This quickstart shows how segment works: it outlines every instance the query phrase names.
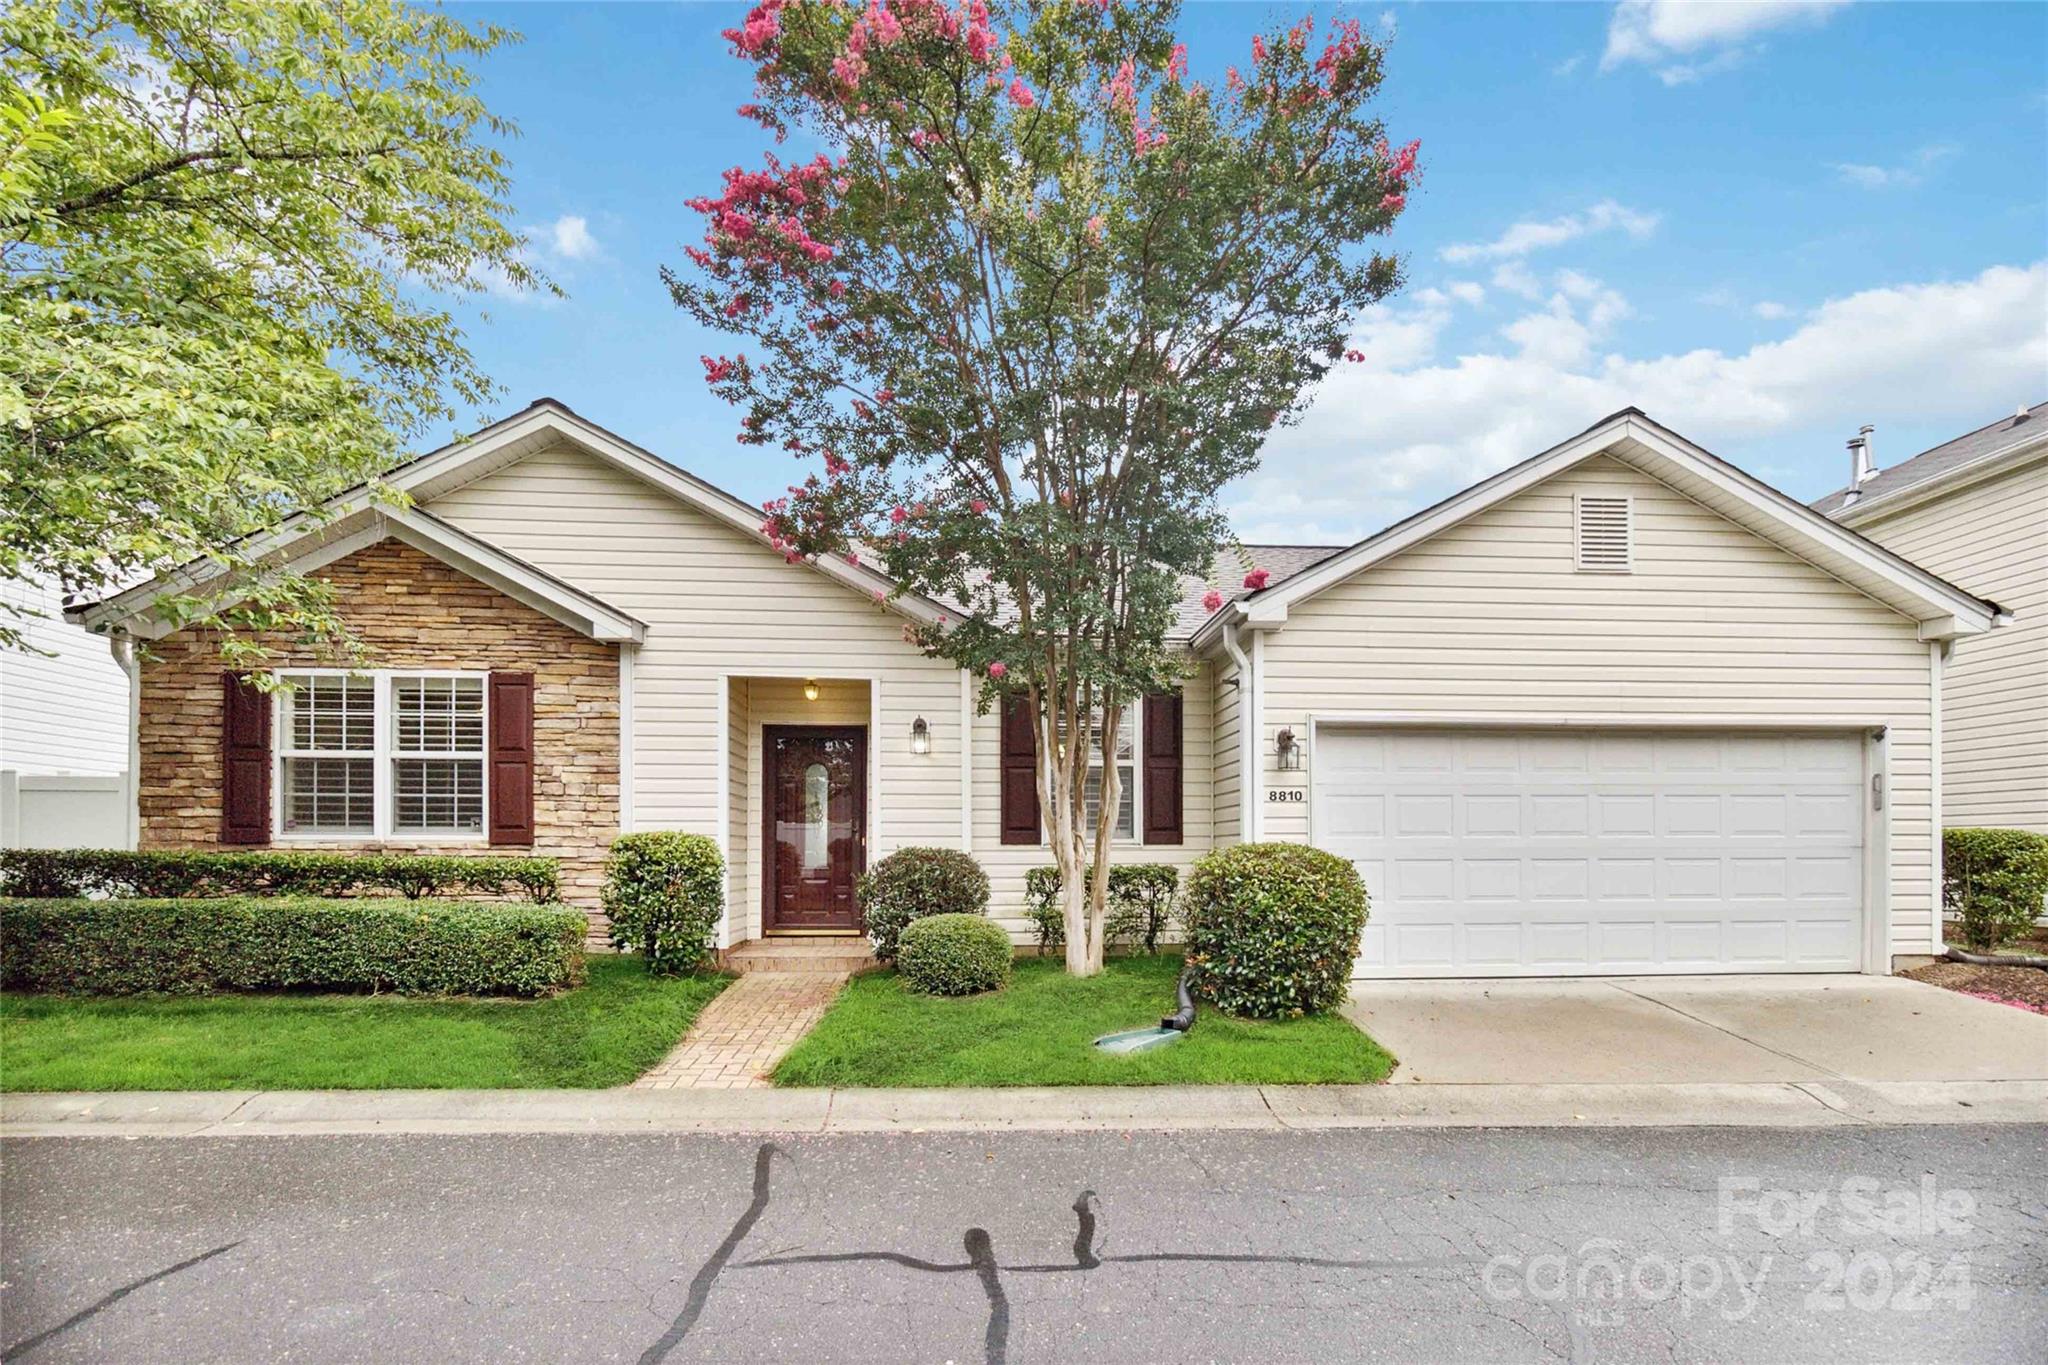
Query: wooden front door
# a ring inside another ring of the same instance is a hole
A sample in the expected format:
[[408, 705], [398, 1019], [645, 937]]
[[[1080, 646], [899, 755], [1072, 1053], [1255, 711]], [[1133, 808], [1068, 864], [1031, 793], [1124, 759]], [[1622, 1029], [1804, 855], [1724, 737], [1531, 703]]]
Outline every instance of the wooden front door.
[[866, 730], [857, 726], [765, 726], [763, 732], [765, 772], [764, 831], [765, 931], [860, 931], [853, 886], [864, 869], [866, 808]]

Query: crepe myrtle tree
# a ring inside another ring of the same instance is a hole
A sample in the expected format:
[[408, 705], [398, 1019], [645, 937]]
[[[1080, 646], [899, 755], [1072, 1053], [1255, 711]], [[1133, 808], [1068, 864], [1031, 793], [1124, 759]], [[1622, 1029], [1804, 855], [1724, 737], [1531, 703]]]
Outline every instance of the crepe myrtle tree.
[[911, 642], [982, 677], [982, 705], [1022, 694], [1036, 723], [1038, 803], [1063, 890], [1068, 969], [1086, 975], [1102, 966], [1109, 847], [1121, 796], [1115, 763], [1103, 764], [1093, 820], [1086, 800], [1091, 751], [1115, 752], [1122, 705], [1177, 683], [1181, 669], [1165, 645], [1185, 574], [1207, 574], [1227, 529], [1218, 490], [1253, 469], [1268, 431], [1299, 416], [1311, 387], [1341, 358], [1353, 318], [1399, 286], [1398, 262], [1361, 246], [1392, 227], [1416, 176], [1415, 145], [1391, 147], [1370, 109], [1384, 54], [1351, 22], [1318, 36], [1311, 20], [1259, 37], [1219, 90], [1191, 80], [1174, 4], [904, 0], [765, 0], [725, 37], [756, 73], [757, 97], [738, 111], [775, 140], [829, 149], [726, 171], [721, 193], [689, 201], [708, 225], [686, 268], [664, 273], [676, 301], [704, 325], [746, 337], [751, 354], [703, 358], [711, 389], [744, 411], [738, 440], [795, 457], [799, 476], [765, 507], [763, 530], [791, 561], [834, 554], [877, 565], [904, 591], [962, 604], [963, 613], [904, 629]]

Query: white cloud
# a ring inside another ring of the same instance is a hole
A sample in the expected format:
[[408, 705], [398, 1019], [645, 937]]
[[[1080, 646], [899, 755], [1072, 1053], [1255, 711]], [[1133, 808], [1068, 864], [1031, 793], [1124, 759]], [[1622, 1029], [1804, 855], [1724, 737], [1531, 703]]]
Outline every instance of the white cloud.
[[1542, 286], [1532, 271], [1520, 261], [1508, 261], [1495, 268], [1491, 278], [1494, 287], [1527, 299], [1539, 298], [1542, 293]]
[[1545, 308], [1511, 324], [1508, 348], [1442, 359], [1439, 333], [1406, 334], [1408, 364], [1337, 366], [1305, 421], [1269, 442], [1262, 470], [1235, 491], [1231, 506], [1236, 527], [1247, 539], [1346, 540], [1371, 532], [1412, 510], [1546, 448], [1610, 412], [1632, 404], [1743, 465], [1763, 467], [1752, 448], [1775, 439], [1834, 462], [1841, 433], [1861, 422], [1968, 429], [2038, 389], [2048, 361], [2048, 261], [2027, 267], [1997, 266], [1969, 279], [1873, 288], [1822, 304], [1781, 337], [1736, 353], [1709, 349], [1639, 357], [1600, 351], [1600, 326], [1627, 303], [1592, 279], [1562, 278]]
[[1456, 243], [1441, 249], [1439, 254], [1444, 260], [1459, 263], [1521, 258], [1535, 251], [1557, 247], [1586, 236], [1618, 229], [1639, 240], [1653, 233], [1661, 220], [1658, 214], [1635, 210], [1606, 198], [1583, 212], [1545, 221], [1525, 220], [1514, 223], [1495, 240], [1484, 243]]
[[1471, 306], [1480, 306], [1485, 300], [1485, 288], [1475, 281], [1455, 281], [1446, 286], [1447, 292], [1453, 297]]
[[579, 261], [593, 259], [601, 255], [601, 247], [590, 231], [587, 219], [579, 215], [564, 215], [540, 229], [547, 242], [550, 254], [564, 260]]
[[1708, 52], [1703, 62], [1668, 66], [1659, 73], [1667, 85], [1685, 83], [1738, 60], [1744, 41], [1765, 31], [1797, 24], [1816, 24], [1824, 21], [1848, 0], [1748, 0], [1744, 3], [1727, 3], [1714, 0], [1621, 0], [1611, 15], [1601, 67], [1604, 71], [1632, 61], [1653, 65], [1687, 54]]
[[1575, 74], [1583, 64], [1584, 54], [1574, 54], [1550, 66], [1550, 74], [1558, 79], [1567, 78]]
[[1951, 145], [1941, 144], [1922, 147], [1900, 164], [1892, 166], [1851, 163], [1835, 163], [1833, 168], [1842, 180], [1862, 188], [1877, 190], [1918, 186], [1933, 168], [1956, 153], [1958, 149]]
[[1763, 300], [1754, 304], [1749, 311], [1757, 318], [1764, 320], [1781, 320], [1790, 316], [1793, 310], [1784, 304], [1769, 300]]

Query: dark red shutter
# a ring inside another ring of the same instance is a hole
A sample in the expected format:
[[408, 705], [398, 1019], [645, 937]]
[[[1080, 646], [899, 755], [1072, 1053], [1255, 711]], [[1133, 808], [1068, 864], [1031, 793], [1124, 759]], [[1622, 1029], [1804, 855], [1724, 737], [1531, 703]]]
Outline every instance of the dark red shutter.
[[1014, 695], [1004, 698], [1001, 714], [1001, 798], [1000, 803], [1001, 843], [1006, 844], [1037, 845], [1040, 841], [1040, 817], [1036, 781], [1035, 718], [1027, 695]]
[[222, 673], [223, 711], [222, 738], [222, 814], [219, 841], [224, 844], [266, 844], [269, 840], [271, 808], [271, 699], [252, 682], [232, 672]]
[[1142, 729], [1144, 814], [1144, 842], [1148, 844], [1177, 845], [1183, 841], [1183, 699], [1179, 692], [1145, 697]]
[[494, 845], [532, 845], [534, 838], [534, 676], [529, 673], [492, 672], [489, 678], [489, 842]]

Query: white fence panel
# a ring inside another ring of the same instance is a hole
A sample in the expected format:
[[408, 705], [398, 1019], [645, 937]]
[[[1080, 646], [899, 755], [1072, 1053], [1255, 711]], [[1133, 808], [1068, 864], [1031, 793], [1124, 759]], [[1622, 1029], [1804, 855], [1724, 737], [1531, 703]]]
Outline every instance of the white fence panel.
[[128, 777], [27, 774], [0, 769], [0, 848], [123, 848], [128, 846]]

